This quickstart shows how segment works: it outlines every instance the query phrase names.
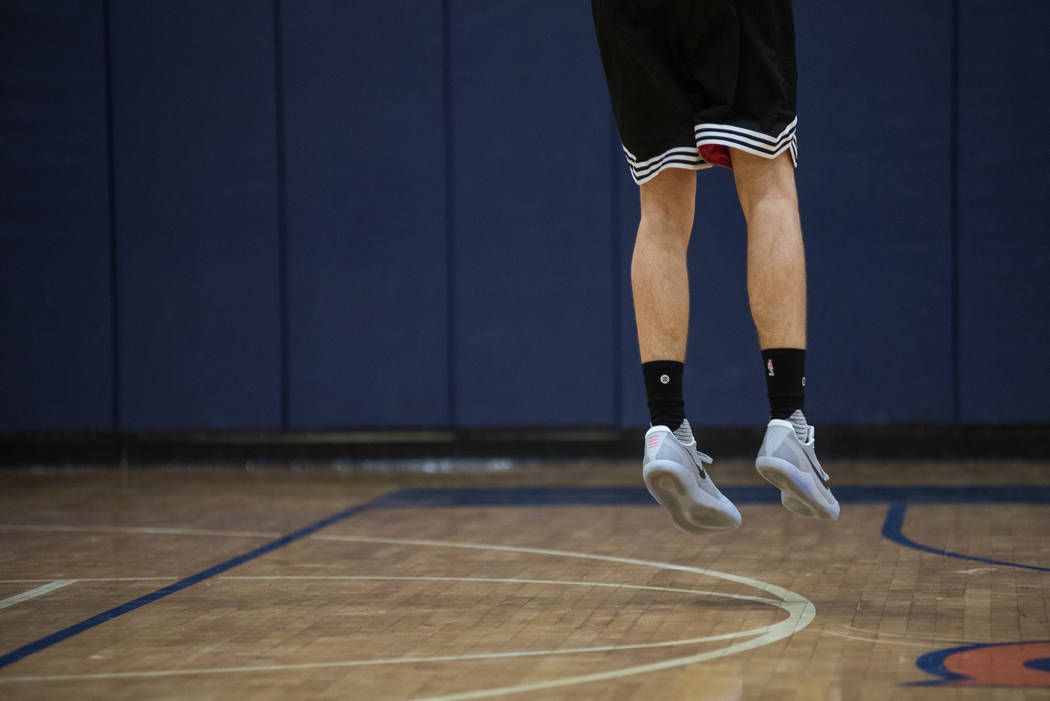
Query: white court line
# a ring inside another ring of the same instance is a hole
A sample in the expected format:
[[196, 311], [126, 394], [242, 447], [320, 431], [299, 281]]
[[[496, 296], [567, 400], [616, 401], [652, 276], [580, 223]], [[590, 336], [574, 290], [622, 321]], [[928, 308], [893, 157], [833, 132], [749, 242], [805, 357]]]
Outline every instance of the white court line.
[[[610, 671], [527, 684], [435, 697], [426, 701], [454, 701], [533, 691], [616, 678], [687, 665], [750, 650], [781, 640], [806, 627], [815, 617], [815, 608], [808, 599], [781, 587], [747, 577], [680, 565], [566, 551], [468, 543], [350, 536], [315, 536], [319, 539], [475, 549], [494, 551], [520, 552], [570, 558], [592, 559], [688, 572], [732, 581], [765, 591], [778, 597], [779, 601], [767, 600], [788, 613], [788, 618], [777, 623], [752, 630], [680, 641], [541, 651], [528, 651], [422, 658], [395, 658], [387, 660], [355, 660], [325, 663], [180, 670], [162, 670], [82, 675], [33, 676], [0, 678], [0, 683], [16, 682], [157, 677], [235, 672], [256, 672], [420, 662], [459, 661], [464, 660], [566, 654], [574, 652], [602, 652], [718, 641], [759, 635], [751, 640], [734, 644], [723, 649]], [[713, 593], [719, 596], [744, 598], [743, 595]]]
[[[767, 633], [775, 624], [749, 630], [694, 638], [659, 642], [555, 649], [422, 657], [409, 657], [331, 662], [180, 670], [160, 670], [148, 672], [103, 673], [80, 675], [31, 676], [6, 679], [0, 681], [59, 681], [120, 678], [143, 678], [226, 673], [276, 671], [414, 663], [441, 662], [587, 653], [656, 648], [705, 643], [755, 636]], [[390, 576], [228, 576], [221, 579], [240, 580], [396, 580], [521, 583], [638, 589], [699, 595], [706, 595], [749, 600], [764, 604], [779, 605], [779, 601], [765, 598], [707, 591], [642, 585], [556, 580]]]
[[901, 646], [906, 646], [920, 648], [927, 650], [931, 650], [931, 645], [926, 643], [909, 642], [905, 641], [860, 637], [825, 629], [821, 634], [829, 635], [845, 639], [850, 640], [874, 644], [887, 644]]
[[767, 626], [750, 630], [704, 637], [654, 643], [645, 643], [545, 650], [516, 651], [423, 657], [407, 657], [383, 659], [342, 661], [323, 663], [312, 663], [176, 670], [163, 670], [134, 672], [69, 675], [35, 676], [0, 678], [0, 682], [60, 681], [129, 678], [147, 678], [228, 673], [243, 673], [353, 667], [392, 664], [441, 662], [557, 655], [653, 648], [692, 644], [698, 644], [761, 635], [773, 626]]
[[722, 649], [653, 663], [603, 672], [525, 684], [426, 698], [417, 701], [456, 701], [544, 690], [559, 687], [613, 679], [692, 664], [754, 649], [783, 639], [805, 628], [815, 618], [815, 607], [807, 598], [784, 588], [748, 577], [681, 565], [560, 550], [411, 539], [402, 539], [344, 535], [312, 535], [314, 539], [461, 548], [524, 553], [582, 559], [591, 559], [687, 572], [728, 580], [766, 591], [780, 598], [778, 606], [788, 612], [788, 618], [767, 628], [767, 632], [754, 639], [734, 644]]
[[0, 530], [55, 532], [80, 533], [109, 533], [132, 534], [167, 535], [211, 536], [266, 538], [277, 538], [284, 534], [273, 532], [228, 531], [182, 528], [150, 527], [118, 527], [96, 526], [60, 525], [38, 525], [0, 524]]
[[[924, 648], [928, 650], [935, 647], [960, 646], [968, 645], [967, 641], [963, 641], [952, 637], [934, 636], [917, 636], [913, 634], [894, 633], [877, 630], [871, 630], [848, 625], [839, 626], [846, 632], [840, 632], [825, 627], [821, 633], [847, 639], [876, 644], [887, 644], [900, 645]], [[1007, 642], [1011, 640], [988, 640], [989, 645], [999, 642]], [[915, 642], [916, 637], [920, 637], [926, 642]], [[853, 635], [849, 633], [855, 633], [861, 635]]]
[[406, 539], [345, 535], [323, 535], [315, 534], [310, 538], [320, 540], [415, 545], [422, 546], [488, 550], [533, 554], [580, 559], [589, 559], [694, 573], [743, 584], [772, 593], [780, 599], [779, 604], [800, 601], [813, 606], [807, 599], [786, 589], [745, 576], [676, 564], [558, 550], [523, 547], [415, 539]]
[[60, 580], [52, 580], [48, 583], [16, 595], [0, 600], [0, 610], [14, 605], [46, 594], [74, 583], [78, 580]]
[[749, 601], [776, 606], [780, 605], [780, 600], [751, 596], [709, 591], [667, 587], [586, 581], [546, 580], [506, 578], [444, 577], [414, 576], [348, 575], [272, 575], [270, 576], [222, 576], [218, 579], [232, 580], [384, 580], [472, 582], [526, 584], [562, 585], [629, 589], [691, 594], [705, 596], [717, 596]]

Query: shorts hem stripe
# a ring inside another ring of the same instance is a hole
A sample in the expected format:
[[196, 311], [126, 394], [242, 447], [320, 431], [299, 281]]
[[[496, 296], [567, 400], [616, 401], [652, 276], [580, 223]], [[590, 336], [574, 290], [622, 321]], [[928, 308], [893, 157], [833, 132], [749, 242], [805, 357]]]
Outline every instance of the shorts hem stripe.
[[712, 164], [702, 160], [695, 163], [669, 162], [664, 164], [657, 169], [644, 176], [637, 176], [632, 169], [632, 177], [637, 185], [642, 185], [656, 177], [661, 172], [666, 169], [673, 168], [691, 170], [698, 170], [711, 168]]
[[698, 170], [712, 165], [703, 160], [695, 146], [686, 146], [672, 147], [663, 153], [643, 161], [638, 161], [637, 157], [625, 146], [623, 146], [633, 180], [639, 185], [649, 181], [665, 168], [671, 167], [683, 169]]
[[642, 168], [668, 157], [673, 154], [686, 154], [699, 157], [694, 146], [678, 147], [671, 148], [663, 153], [643, 161], [638, 161], [636, 156], [624, 146], [623, 149], [629, 163], [635, 167]]
[[699, 153], [699, 147], [707, 145], [717, 145], [740, 150], [759, 156], [772, 159], [788, 150], [796, 167], [798, 163], [798, 152], [796, 131], [797, 116], [778, 135], [773, 136], [729, 124], [705, 123], [697, 124], [694, 128], [696, 147], [677, 146], [650, 158], [641, 160], [624, 145], [623, 148], [632, 177], [637, 184], [641, 185], [653, 178], [666, 168], [673, 168], [697, 170], [712, 167], [711, 163], [704, 160]]
[[789, 141], [782, 144], [775, 148], [766, 148], [756, 145], [752, 142], [721, 136], [712, 136], [698, 140], [698, 146], [709, 145], [722, 145], [731, 148], [735, 148], [743, 150], [759, 155], [773, 158], [779, 155], [784, 151], [791, 148], [793, 141]]
[[694, 131], [697, 137], [711, 133], [722, 133], [755, 142], [756, 145], [763, 144], [774, 147], [778, 146], [785, 140], [794, 138], [797, 125], [797, 116], [778, 135], [772, 136], [759, 132], [728, 124], [710, 123], [695, 124]]
[[797, 117], [775, 137], [732, 125], [714, 124], [699, 124], [694, 128], [698, 148], [705, 145], [718, 145], [742, 150], [749, 153], [771, 159], [777, 157], [786, 150], [790, 151], [794, 165], [798, 166], [798, 153], [796, 127]]
[[643, 177], [647, 175], [651, 172], [657, 172], [665, 166], [674, 163], [690, 166], [695, 165], [699, 165], [705, 162], [701, 157], [693, 158], [671, 157], [651, 166], [644, 168], [636, 168], [632, 167], [632, 172], [639, 177]]

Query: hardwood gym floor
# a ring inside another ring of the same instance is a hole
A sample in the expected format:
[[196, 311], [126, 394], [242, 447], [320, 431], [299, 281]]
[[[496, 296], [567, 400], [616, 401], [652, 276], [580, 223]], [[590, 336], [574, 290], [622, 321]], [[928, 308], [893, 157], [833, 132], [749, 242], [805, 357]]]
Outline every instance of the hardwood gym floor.
[[678, 533], [645, 491], [635, 463], [476, 462], [418, 461], [391, 471], [268, 468], [14, 469], [0, 470], [0, 699], [464, 699], [501, 697], [534, 699], [1013, 699], [1050, 697], [1050, 463], [1034, 462], [833, 463], [829, 467], [843, 515], [834, 523], [798, 518], [780, 507], [777, 493], [741, 462], [716, 463], [711, 474], [744, 515], [740, 530], [701, 537]]

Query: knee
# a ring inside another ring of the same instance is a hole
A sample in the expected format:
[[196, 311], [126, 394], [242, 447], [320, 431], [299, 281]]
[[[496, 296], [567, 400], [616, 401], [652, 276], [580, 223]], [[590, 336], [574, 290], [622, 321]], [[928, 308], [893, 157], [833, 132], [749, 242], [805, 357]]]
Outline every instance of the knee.
[[639, 237], [667, 245], [683, 246], [687, 244], [690, 236], [692, 225], [692, 217], [685, 214], [680, 210], [658, 206], [642, 207], [641, 216], [638, 233]]
[[669, 244], [687, 244], [693, 223], [695, 200], [695, 174], [691, 171], [672, 169], [660, 174], [656, 179], [640, 186], [640, 197], [641, 220], [639, 228], [639, 236], [657, 239]]
[[737, 192], [743, 210], [746, 216], [757, 206], [764, 202], [779, 202], [798, 203], [794, 176], [794, 168], [789, 154], [785, 152], [776, 158], [770, 159], [733, 150], [733, 171]]

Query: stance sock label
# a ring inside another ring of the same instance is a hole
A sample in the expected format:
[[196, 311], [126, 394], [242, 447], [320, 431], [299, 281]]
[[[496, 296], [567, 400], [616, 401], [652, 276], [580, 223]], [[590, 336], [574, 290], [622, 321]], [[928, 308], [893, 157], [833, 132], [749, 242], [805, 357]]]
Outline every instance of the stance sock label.
[[681, 425], [685, 418], [684, 401], [682, 388], [684, 368], [683, 363], [676, 361], [653, 361], [643, 363], [642, 367], [652, 425], [663, 425], [674, 431]]

